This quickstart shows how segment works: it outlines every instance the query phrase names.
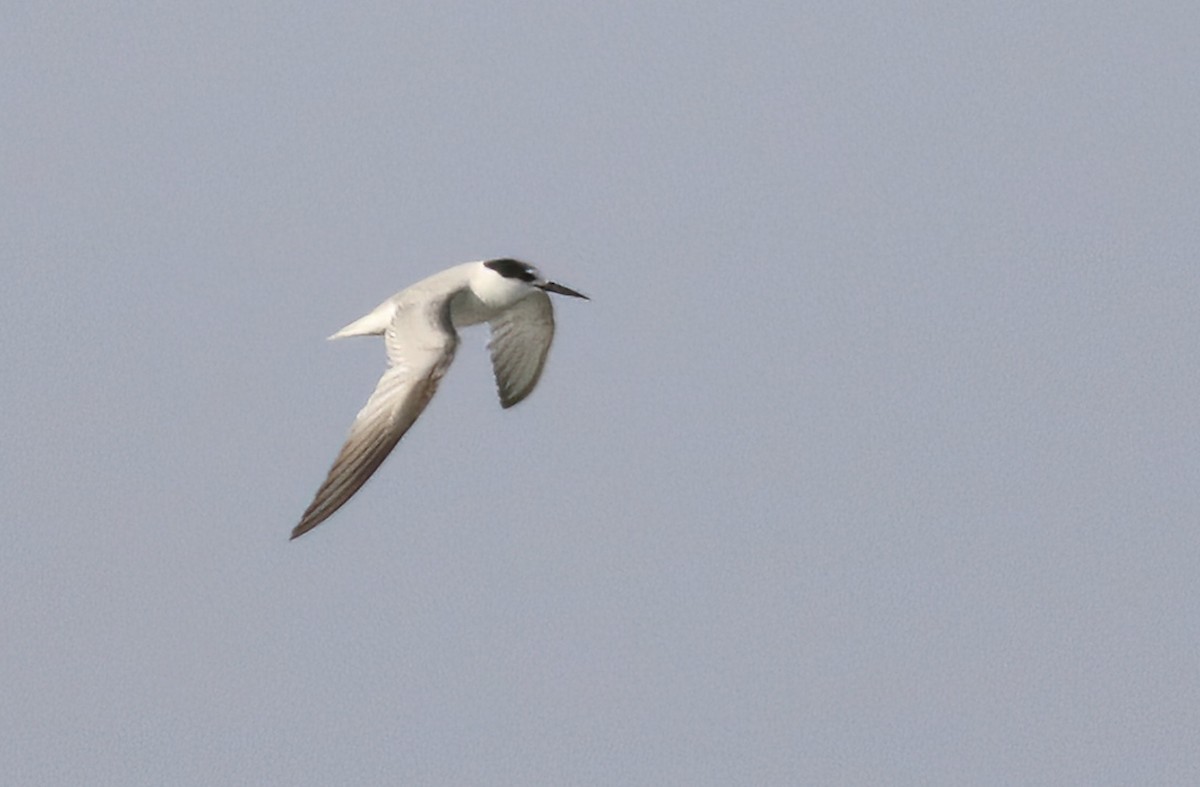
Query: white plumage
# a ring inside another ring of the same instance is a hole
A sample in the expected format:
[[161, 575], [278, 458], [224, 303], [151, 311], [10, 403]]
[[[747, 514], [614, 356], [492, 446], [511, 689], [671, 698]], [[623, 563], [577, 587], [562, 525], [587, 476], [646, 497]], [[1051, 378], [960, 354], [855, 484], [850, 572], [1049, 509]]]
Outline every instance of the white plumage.
[[506, 409], [528, 397], [540, 377], [554, 334], [553, 310], [547, 291], [587, 299], [583, 294], [544, 279], [533, 266], [508, 258], [459, 264], [416, 283], [389, 298], [365, 316], [346, 326], [328, 338], [383, 334], [389, 366], [352, 425], [346, 441], [323, 483], [291, 535], [293, 539], [314, 528], [338, 510], [370, 477], [425, 408], [450, 365], [459, 343], [457, 329], [488, 321], [492, 332], [489, 348], [501, 405]]

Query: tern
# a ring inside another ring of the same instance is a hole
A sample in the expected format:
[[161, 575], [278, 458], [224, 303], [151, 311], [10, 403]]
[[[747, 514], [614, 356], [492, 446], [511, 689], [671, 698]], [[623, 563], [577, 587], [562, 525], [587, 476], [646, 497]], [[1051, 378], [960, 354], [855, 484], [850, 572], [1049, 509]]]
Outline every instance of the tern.
[[387, 299], [373, 310], [330, 336], [329, 340], [353, 336], [383, 335], [389, 366], [350, 428], [349, 435], [324, 480], [290, 537], [295, 539], [323, 522], [345, 504], [376, 470], [424, 410], [453, 359], [459, 342], [458, 328], [488, 322], [492, 331], [489, 349], [501, 406], [507, 409], [527, 398], [540, 378], [554, 334], [553, 308], [547, 292], [588, 300], [584, 294], [543, 278], [535, 266], [513, 259], [505, 258], [459, 264], [418, 282]]

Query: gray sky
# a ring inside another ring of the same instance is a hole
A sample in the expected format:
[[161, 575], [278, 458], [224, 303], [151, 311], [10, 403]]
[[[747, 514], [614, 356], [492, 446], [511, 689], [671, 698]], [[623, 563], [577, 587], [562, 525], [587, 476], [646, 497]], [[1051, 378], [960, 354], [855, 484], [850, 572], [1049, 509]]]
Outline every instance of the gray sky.
[[[0, 36], [0, 261], [0, 419], [4, 549], [0, 551], [0, 767], [18, 784], [1179, 784], [1200, 782], [1200, 410], [1200, 279], [1199, 12], [1193, 3], [891, 5], [875, 3], [441, 4], [144, 3], [31, 3], [7, 10]], [[508, 413], [497, 406], [481, 330], [470, 331], [436, 400], [373, 480], [330, 521], [294, 544], [286, 540], [385, 365], [379, 341], [323, 339], [403, 286], [459, 261], [517, 255], [594, 300], [558, 300], [558, 340], [537, 392]]]

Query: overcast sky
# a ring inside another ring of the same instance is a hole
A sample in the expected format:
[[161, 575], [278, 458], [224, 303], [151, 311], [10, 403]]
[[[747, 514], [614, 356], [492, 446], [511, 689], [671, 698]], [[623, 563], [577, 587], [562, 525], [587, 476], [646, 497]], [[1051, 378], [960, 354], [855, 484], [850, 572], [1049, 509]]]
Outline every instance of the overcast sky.
[[[1194, 3], [614, 3], [39, 3], [10, 6], [0, 31], [0, 499], [0, 771], [20, 785], [387, 784], [1180, 784], [1200, 782], [1200, 103], [1200, 13]], [[557, 299], [558, 336], [538, 390], [510, 412], [497, 403], [482, 328], [470, 330], [436, 399], [377, 475], [333, 518], [295, 543], [287, 539], [386, 364], [378, 339], [323, 340], [407, 284], [461, 261], [501, 256], [525, 258], [593, 300]]]

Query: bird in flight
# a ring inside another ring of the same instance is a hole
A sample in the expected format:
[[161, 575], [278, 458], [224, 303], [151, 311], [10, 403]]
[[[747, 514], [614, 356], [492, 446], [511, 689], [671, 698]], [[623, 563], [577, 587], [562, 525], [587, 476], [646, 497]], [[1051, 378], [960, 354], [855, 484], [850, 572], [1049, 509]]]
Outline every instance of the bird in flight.
[[529, 396], [539, 379], [554, 335], [553, 308], [547, 292], [587, 299], [583, 294], [543, 278], [535, 266], [513, 259], [505, 258], [459, 264], [411, 285], [328, 338], [337, 339], [352, 336], [383, 335], [389, 366], [352, 424], [347, 438], [325, 479], [290, 536], [295, 539], [323, 522], [348, 501], [375, 471], [424, 410], [453, 359], [460, 339], [456, 329], [485, 322], [491, 327], [490, 353], [501, 406], [508, 409]]

